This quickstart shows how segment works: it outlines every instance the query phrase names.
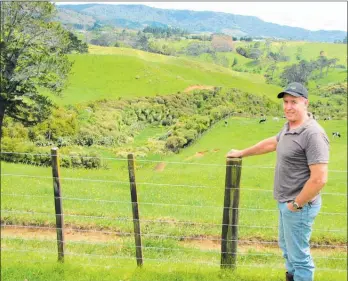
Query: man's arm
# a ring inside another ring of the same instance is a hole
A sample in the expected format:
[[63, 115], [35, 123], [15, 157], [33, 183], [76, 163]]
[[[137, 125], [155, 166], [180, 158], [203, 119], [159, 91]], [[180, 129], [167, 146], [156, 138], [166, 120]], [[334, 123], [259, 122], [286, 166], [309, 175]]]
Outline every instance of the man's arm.
[[[328, 164], [324, 164], [320, 163], [320, 164], [309, 165], [310, 171], [310, 178], [308, 179], [299, 195], [296, 197], [295, 202], [301, 206], [305, 205], [305, 204], [313, 199], [320, 191], [325, 185], [327, 181], [328, 175]], [[292, 210], [292, 206], [291, 204], [291, 208]]]
[[229, 151], [226, 157], [231, 158], [245, 157], [250, 156], [264, 154], [266, 153], [275, 151], [277, 146], [277, 141], [276, 136], [274, 136], [267, 139], [263, 140], [255, 145], [245, 149], [241, 150], [237, 150], [231, 149], [233, 150]]

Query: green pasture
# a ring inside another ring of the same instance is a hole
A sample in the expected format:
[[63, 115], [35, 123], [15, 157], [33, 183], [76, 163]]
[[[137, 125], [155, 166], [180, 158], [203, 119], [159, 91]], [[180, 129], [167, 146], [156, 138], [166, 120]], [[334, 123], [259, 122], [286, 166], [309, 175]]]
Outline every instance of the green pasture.
[[[336, 64], [342, 64], [347, 66], [347, 44], [341, 44], [323, 43], [315, 42], [293, 41], [286, 41], [284, 47], [284, 54], [290, 57], [289, 63], [296, 63], [296, 55], [298, 51], [298, 48], [302, 48], [302, 58], [308, 60], [315, 60], [320, 56], [320, 52], [323, 51], [328, 58], [338, 58], [339, 60]], [[271, 42], [271, 50], [278, 52], [283, 42]], [[235, 47], [241, 46], [241, 47], [255, 44], [255, 42], [236, 42]], [[262, 50], [264, 47], [264, 42], [260, 42]]]
[[[243, 159], [241, 185], [238, 269], [232, 273], [219, 270], [221, 229], [225, 170], [225, 153], [232, 148], [242, 148], [253, 144], [264, 138], [274, 135], [280, 130], [283, 122], [269, 121], [260, 125], [256, 119], [230, 118], [226, 127], [224, 122], [219, 122], [198, 141], [178, 154], [166, 156], [153, 155], [145, 159], [136, 159], [136, 176], [143, 246], [144, 266], [142, 270], [137, 269], [134, 256], [133, 228], [127, 165], [126, 159], [106, 158], [109, 170], [61, 169], [61, 179], [65, 228], [67, 232], [83, 235], [77, 240], [70, 236], [66, 238], [66, 256], [64, 265], [56, 264], [55, 219], [51, 169], [47, 167], [37, 167], [20, 164], [2, 163], [1, 197], [2, 201], [2, 224], [18, 226], [21, 235], [7, 234], [13, 227], [7, 226], [2, 229], [2, 280], [116, 280], [177, 280], [281, 280], [284, 274], [283, 263], [277, 244], [277, 217], [276, 204], [272, 197], [273, 169], [275, 161], [275, 153]], [[318, 269], [315, 280], [345, 280], [347, 228], [347, 202], [344, 198], [347, 191], [346, 177], [347, 165], [347, 121], [320, 122], [329, 135], [331, 143], [331, 155], [329, 180], [323, 192], [323, 207], [315, 222], [312, 240], [314, 259]], [[134, 140], [141, 145], [149, 137], [161, 132], [161, 128], [148, 128]], [[53, 228], [50, 233], [32, 239], [24, 236], [36, 230], [27, 227], [39, 227], [37, 234], [47, 231], [41, 227]], [[343, 138], [331, 138], [331, 131], [340, 131]]]
[[194, 85], [234, 87], [250, 93], [264, 94], [274, 98], [274, 93], [279, 91], [280, 87], [265, 84], [261, 76], [255, 77], [239, 73], [217, 65], [183, 58], [171, 57], [149, 53], [137, 50], [123, 48], [101, 47], [91, 47], [90, 54], [70, 55], [71, 60], [75, 62], [68, 80], [68, 86], [62, 93], [60, 97], [47, 93], [53, 100], [59, 104], [75, 104], [83, 102], [87, 102], [99, 99], [111, 99], [172, 94], [183, 91], [188, 87]]
[[[258, 120], [234, 117], [227, 120], [227, 125], [222, 121], [216, 124], [201, 136], [195, 143], [176, 154], [161, 155], [155, 154], [136, 159], [136, 176], [144, 258], [144, 267], [138, 270], [135, 263], [132, 215], [127, 164], [126, 159], [115, 157], [111, 149], [106, 147], [85, 148], [97, 151], [108, 168], [99, 170], [61, 169], [61, 179], [65, 228], [67, 232], [65, 265], [57, 262], [52, 172], [49, 167], [41, 167], [1, 162], [1, 222], [7, 226], [2, 228], [1, 280], [220, 280], [251, 281], [255, 280], [274, 281], [284, 279], [284, 265], [277, 244], [277, 215], [276, 204], [272, 195], [275, 159], [275, 153], [243, 159], [239, 219], [239, 252], [237, 269], [232, 272], [219, 270], [220, 246], [226, 164], [225, 154], [232, 148], [241, 149], [277, 133], [285, 121], [274, 122], [270, 116], [265, 124], [258, 124]], [[80, 104], [102, 99], [122, 99], [180, 93], [192, 85], [234, 87], [246, 92], [263, 95], [275, 100], [280, 87], [265, 84], [263, 75], [236, 71], [214, 64], [210, 56], [190, 57], [169, 57], [132, 49], [90, 46], [90, 53], [82, 55], [69, 55], [74, 65], [68, 80], [68, 85], [60, 98], [47, 93], [59, 105]], [[323, 207], [315, 222], [312, 238], [312, 251], [317, 268], [316, 281], [338, 281], [347, 279], [346, 266], [347, 220], [347, 120], [332, 120], [325, 122], [320, 120], [330, 139], [331, 145], [328, 183], [323, 190]], [[288, 42], [285, 49], [293, 63], [297, 47], [302, 46], [304, 55], [307, 60], [316, 58], [322, 49], [329, 58], [338, 57], [341, 64], [346, 64], [346, 45], [338, 44]], [[131, 147], [142, 147], [154, 136], [163, 135], [167, 129], [163, 127], [148, 126], [137, 135]], [[335, 69], [309, 87], [313, 94], [316, 86], [345, 80], [346, 70]], [[235, 53], [219, 53], [217, 57], [225, 55], [230, 62], [237, 56], [239, 64], [247, 68], [257, 67], [255, 63]], [[342, 138], [333, 138], [331, 134], [339, 130]], [[328, 100], [314, 95], [310, 100]], [[174, 48], [181, 48], [185, 43], [181, 41]]]
[[[207, 266], [202, 264], [184, 261], [180, 257], [181, 262], [170, 261], [144, 260], [144, 266], [137, 269], [135, 259], [128, 256], [123, 259], [114, 257], [106, 258], [102, 258], [98, 255], [82, 256], [66, 255], [64, 264], [58, 263], [55, 254], [25, 253], [3, 252], [1, 257], [2, 267], [1, 276], [2, 280], [35, 280], [39, 281], [54, 280], [77, 280], [81, 281], [94, 280], [111, 280], [144, 281], [152, 280], [165, 281], [170, 280], [191, 281], [196, 280], [211, 281], [277, 281], [285, 279], [285, 274], [282, 263], [276, 262], [271, 258], [255, 259], [253, 264], [243, 264], [234, 271], [228, 270], [220, 270], [218, 266]], [[315, 280], [322, 281], [343, 281], [347, 279], [347, 274], [344, 270], [338, 271], [328, 269], [327, 261], [324, 270], [317, 270], [315, 274]], [[106, 254], [114, 254], [110, 247], [106, 247]], [[253, 259], [253, 253], [249, 254], [248, 259]], [[342, 261], [333, 263], [340, 264], [344, 268]], [[337, 258], [341, 255], [335, 255], [331, 257]], [[255, 264], [256, 259], [261, 263]], [[54, 252], [54, 246], [50, 248]], [[322, 266], [323, 262], [319, 265]]]
[[[163, 232], [169, 235], [185, 236], [200, 235], [219, 236], [221, 231], [222, 209], [224, 191], [225, 155], [230, 148], [242, 148], [253, 144], [264, 138], [274, 135], [281, 129], [282, 122], [271, 121], [259, 125], [257, 120], [231, 118], [226, 128], [223, 122], [219, 123], [194, 144], [180, 153], [165, 157], [151, 156], [147, 159], [137, 159], [136, 172], [141, 219], [150, 221], [143, 224], [144, 233]], [[64, 202], [64, 210], [68, 214], [64, 222], [83, 227], [91, 227], [117, 229], [131, 232], [132, 226], [129, 221], [131, 214], [127, 164], [124, 159], [110, 159], [106, 158], [102, 160], [108, 163], [109, 170], [61, 169]], [[16, 164], [2, 163], [2, 209], [9, 211], [2, 214], [4, 220], [16, 224], [53, 225], [54, 221], [52, 198], [52, 182], [50, 168]], [[276, 239], [277, 214], [276, 205], [272, 197], [273, 169], [275, 162], [275, 153], [243, 159], [240, 209], [240, 237], [246, 239], [257, 237], [267, 240]], [[347, 203], [341, 196], [333, 194], [323, 194], [323, 213], [316, 221], [313, 239], [319, 243], [329, 241], [346, 242], [346, 215]], [[341, 131], [342, 138], [331, 138], [331, 157], [329, 181], [323, 192], [330, 193], [346, 193], [346, 173], [347, 167], [346, 154], [346, 121], [333, 121], [321, 123], [330, 135], [332, 131]], [[142, 143], [147, 139], [145, 134], [135, 141]], [[79, 215], [102, 217], [97, 219], [79, 217]], [[182, 222], [188, 221], [197, 223], [193, 227]], [[156, 223], [152, 220], [162, 220], [171, 222]], [[29, 212], [40, 212], [35, 216]], [[24, 213], [10, 212], [14, 210]]]

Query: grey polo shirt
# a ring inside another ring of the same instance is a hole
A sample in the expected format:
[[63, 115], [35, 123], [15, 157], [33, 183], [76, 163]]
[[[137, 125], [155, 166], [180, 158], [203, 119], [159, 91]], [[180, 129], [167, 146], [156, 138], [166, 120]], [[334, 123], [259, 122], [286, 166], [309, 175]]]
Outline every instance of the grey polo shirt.
[[277, 135], [277, 159], [275, 171], [274, 186], [274, 198], [280, 202], [285, 202], [290, 200], [294, 200], [301, 191], [310, 176], [310, 171], [309, 166], [313, 164], [324, 163], [328, 163], [329, 159], [329, 140], [323, 128], [314, 119], [310, 118], [302, 125], [295, 129], [289, 130], [289, 125], [287, 122], [282, 129]]

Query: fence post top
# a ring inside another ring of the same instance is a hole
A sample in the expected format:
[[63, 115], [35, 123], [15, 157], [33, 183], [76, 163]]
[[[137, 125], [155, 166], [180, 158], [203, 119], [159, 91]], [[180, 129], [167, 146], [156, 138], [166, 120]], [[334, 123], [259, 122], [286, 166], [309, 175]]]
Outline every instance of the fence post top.
[[134, 158], [134, 154], [132, 153], [130, 153], [127, 155], [128, 159], [133, 159]]
[[236, 158], [232, 158], [226, 157], [226, 161], [229, 162], [235, 162], [239, 163], [243, 160], [242, 159], [241, 157]]

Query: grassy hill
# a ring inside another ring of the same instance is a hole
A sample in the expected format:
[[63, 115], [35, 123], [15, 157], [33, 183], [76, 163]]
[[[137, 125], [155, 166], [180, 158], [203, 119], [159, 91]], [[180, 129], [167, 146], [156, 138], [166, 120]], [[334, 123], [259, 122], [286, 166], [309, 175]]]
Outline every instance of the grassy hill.
[[165, 56], [132, 49], [122, 48], [104, 47], [90, 46], [90, 54], [69, 55], [74, 64], [68, 82], [68, 86], [62, 93], [62, 98], [57, 97], [50, 95], [58, 104], [73, 104], [101, 99], [111, 99], [171, 94], [184, 91], [187, 87], [195, 85], [233, 87], [240, 89], [246, 92], [269, 96], [270, 98], [275, 99], [275, 95], [280, 89], [280, 87], [264, 84], [264, 78], [260, 75], [253, 75], [236, 72], [226, 68], [209, 63], [203, 62], [198, 62], [190, 59]]

